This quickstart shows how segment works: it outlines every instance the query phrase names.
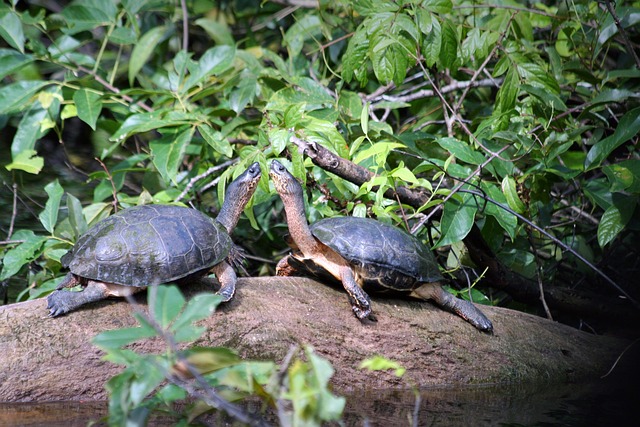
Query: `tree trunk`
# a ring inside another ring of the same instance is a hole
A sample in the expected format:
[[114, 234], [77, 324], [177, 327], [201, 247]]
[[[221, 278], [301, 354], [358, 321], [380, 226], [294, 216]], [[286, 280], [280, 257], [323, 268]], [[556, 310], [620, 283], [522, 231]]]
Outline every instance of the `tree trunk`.
[[[372, 296], [372, 305], [379, 321], [362, 323], [353, 316], [345, 292], [302, 277], [240, 278], [236, 296], [203, 323], [208, 329], [196, 345], [231, 347], [245, 358], [282, 360], [292, 344], [310, 344], [333, 364], [336, 373], [332, 380], [335, 390], [339, 392], [368, 389], [404, 388], [411, 384], [422, 386], [550, 380], [562, 381], [599, 376], [606, 373], [626, 344], [623, 340], [592, 335], [534, 316], [506, 309], [482, 306], [483, 312], [493, 321], [495, 335], [481, 333], [460, 318], [425, 302]], [[91, 344], [91, 339], [101, 331], [135, 325], [132, 310], [124, 300], [109, 300], [89, 305], [60, 318], [47, 318], [46, 300], [39, 300], [0, 307], [0, 401], [102, 400], [107, 398], [104, 388], [106, 381], [120, 370], [118, 366], [102, 360], [103, 353]], [[386, 372], [371, 373], [358, 368], [361, 361], [374, 355], [381, 355], [398, 362], [408, 370], [401, 380]], [[165, 347], [161, 340], [147, 340], [131, 345], [138, 352], [157, 352]], [[211, 289], [201, 284], [183, 287], [187, 297]]]

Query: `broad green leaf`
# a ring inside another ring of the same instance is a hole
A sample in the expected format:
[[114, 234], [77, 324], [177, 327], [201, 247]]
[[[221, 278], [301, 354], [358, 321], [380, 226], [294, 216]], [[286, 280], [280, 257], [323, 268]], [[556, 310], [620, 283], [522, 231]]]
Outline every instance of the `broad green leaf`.
[[[518, 221], [516, 216], [504, 209], [490, 202], [487, 202], [485, 209], [486, 214], [494, 217], [511, 239], [514, 239]], [[483, 182], [481, 185], [482, 188], [489, 198], [503, 205], [508, 205], [506, 198], [500, 188], [496, 185]]]
[[336, 396], [332, 394], [329, 388], [329, 382], [334, 373], [332, 365], [325, 359], [316, 354], [311, 347], [307, 347], [305, 352], [314, 376], [316, 392], [319, 393], [318, 418], [324, 421], [338, 420], [343, 412], [346, 401], [345, 397]]
[[510, 176], [504, 176], [501, 187], [503, 193], [510, 208], [517, 213], [521, 214], [525, 212], [526, 207], [520, 198], [517, 191], [515, 180]]
[[442, 43], [439, 56], [438, 68], [442, 70], [452, 68], [457, 58], [457, 51], [458, 47], [457, 32], [455, 27], [451, 21], [446, 20], [442, 24]]
[[215, 20], [210, 18], [202, 18], [195, 20], [194, 24], [202, 27], [217, 45], [226, 45], [233, 46], [235, 45], [235, 41], [228, 26], [224, 23]]
[[241, 79], [237, 86], [229, 95], [229, 104], [231, 108], [236, 114], [240, 114], [249, 103], [253, 101], [257, 93], [258, 88], [257, 79], [253, 74], [245, 72], [241, 73]]
[[503, 114], [510, 111], [514, 108], [519, 91], [520, 83], [518, 75], [514, 68], [510, 68], [508, 71], [496, 97], [496, 113]]
[[293, 58], [299, 55], [304, 45], [305, 41], [313, 37], [319, 37], [322, 23], [320, 19], [317, 15], [308, 14], [301, 19], [295, 21], [295, 23], [288, 28], [283, 39], [283, 45], [288, 47], [289, 53], [289, 57]]
[[23, 53], [24, 53], [24, 44], [25, 38], [22, 27], [22, 24], [19, 17], [13, 11], [0, 11], [0, 36], [11, 46]]
[[486, 159], [482, 154], [474, 150], [467, 144], [455, 138], [447, 137], [437, 139], [436, 142], [444, 149], [456, 157], [456, 159], [475, 165], [481, 165]]
[[114, 349], [118, 349], [133, 342], [143, 339], [153, 337], [157, 335], [156, 331], [154, 329], [147, 326], [141, 326], [104, 331], [93, 338], [92, 343], [102, 349], [108, 351]]
[[73, 94], [73, 99], [77, 108], [78, 117], [87, 124], [94, 130], [96, 130], [96, 123], [102, 109], [102, 105], [101, 96], [96, 92], [85, 89], [80, 89]]
[[6, 166], [6, 169], [11, 170], [22, 170], [29, 173], [34, 174], [38, 174], [42, 169], [44, 165], [44, 159], [37, 155], [37, 151], [29, 149], [20, 152], [15, 156], [13, 160], [10, 164]]
[[0, 114], [8, 114], [16, 112], [32, 106], [33, 102], [31, 98], [42, 88], [53, 83], [47, 81], [32, 80], [34, 81], [20, 81], [0, 87]]
[[205, 124], [198, 125], [198, 130], [206, 142], [215, 150], [219, 153], [229, 157], [233, 156], [233, 149], [227, 139], [223, 137], [219, 131], [214, 131], [209, 125]]
[[33, 260], [46, 240], [46, 237], [36, 235], [30, 230], [19, 230], [10, 237], [15, 240], [25, 240], [15, 247], [6, 251], [2, 260], [2, 269], [0, 273], [0, 281], [4, 280], [16, 274], [24, 265]]
[[603, 170], [611, 183], [611, 191], [616, 192], [627, 191], [631, 193], [640, 193], [640, 160], [636, 159], [630, 159], [611, 165], [603, 166]]
[[189, 69], [190, 74], [182, 89], [184, 93], [193, 87], [204, 82], [205, 79], [212, 75], [219, 75], [232, 65], [235, 55], [235, 47], [226, 45], [221, 45], [208, 49], [201, 57], [198, 62], [193, 65], [190, 64]]
[[0, 49], [0, 80], [7, 76], [17, 72], [23, 67], [33, 62], [34, 58], [32, 55], [20, 53], [12, 49]]
[[402, 377], [407, 370], [397, 362], [378, 355], [377, 355], [362, 361], [359, 366], [360, 369], [366, 369], [370, 371], [380, 371], [393, 370], [395, 375], [398, 377]]
[[153, 28], [143, 35], [140, 38], [132, 50], [129, 65], [128, 75], [129, 83], [132, 84], [134, 80], [144, 65], [151, 56], [160, 42], [165, 38], [169, 28], [166, 26], [160, 26]]
[[555, 111], [559, 112], [563, 112], [567, 110], [567, 108], [565, 104], [559, 96], [551, 91], [541, 88], [525, 84], [519, 86], [525, 91], [539, 99], [544, 107], [552, 108]]
[[430, 32], [428, 33], [423, 42], [422, 51], [427, 66], [433, 67], [439, 59], [442, 46], [442, 29], [439, 21], [435, 18], [433, 18]]
[[585, 167], [589, 169], [600, 166], [601, 162], [605, 160], [614, 150], [636, 135], [640, 132], [640, 106], [626, 112], [620, 120], [612, 136], [603, 139], [595, 144], [589, 151], [585, 163]]
[[441, 14], [446, 14], [452, 12], [453, 5], [451, 0], [428, 0], [421, 2], [421, 7], [423, 7], [427, 10], [434, 13]]
[[344, 57], [343, 55], [342, 76], [348, 83], [355, 77], [362, 87], [367, 83], [367, 68], [366, 60], [368, 56], [370, 41], [367, 32], [360, 27], [350, 39]]
[[87, 231], [88, 227], [87, 223], [84, 216], [82, 206], [80, 201], [76, 197], [69, 193], [67, 193], [67, 200], [68, 218], [72, 228], [74, 235], [76, 239]]
[[155, 140], [150, 142], [150, 149], [152, 156], [152, 161], [158, 171], [167, 183], [174, 182], [180, 165], [187, 147], [189, 144], [193, 135], [194, 129], [190, 127], [177, 135], [174, 141], [170, 142], [165, 140]]
[[[75, 2], [62, 8], [62, 15], [65, 19], [68, 27], [66, 32], [73, 34], [84, 31], [92, 30], [98, 27], [107, 25], [111, 23], [115, 20], [115, 9], [112, 2], [94, 2], [88, 1], [83, 4], [80, 2]], [[111, 7], [109, 8], [107, 4], [111, 4]]]
[[185, 299], [176, 285], [162, 285], [157, 287], [149, 293], [149, 301], [151, 304], [152, 294], [151, 292], [155, 291], [155, 298], [153, 308], [153, 317], [160, 327], [166, 329], [182, 310], [185, 303]]
[[197, 347], [189, 349], [185, 353], [185, 355], [187, 362], [197, 369], [199, 373], [204, 374], [210, 373], [227, 367], [235, 365], [242, 361], [242, 360], [233, 350], [222, 347]]
[[58, 216], [59, 208], [61, 199], [64, 193], [64, 191], [57, 179], [56, 180], [46, 185], [45, 190], [49, 197], [45, 205], [44, 209], [39, 215], [40, 221], [46, 230], [53, 235]]
[[441, 237], [435, 246], [440, 247], [460, 241], [466, 237], [474, 223], [475, 219], [475, 215], [478, 209], [475, 200], [468, 194], [463, 194], [462, 201], [452, 198], [445, 203], [441, 221]]
[[213, 313], [222, 300], [221, 296], [214, 294], [202, 294], [197, 295], [190, 299], [182, 312], [176, 319], [171, 327], [171, 331], [175, 333], [175, 338], [178, 342], [185, 341], [191, 341], [195, 339], [190, 337], [186, 339], [193, 326], [193, 323], [208, 317]]
[[268, 136], [271, 148], [274, 154], [277, 156], [285, 149], [291, 137], [291, 132], [286, 129], [273, 128], [269, 131]]
[[158, 112], [141, 113], [132, 115], [128, 117], [110, 139], [112, 141], [121, 142], [133, 134], [142, 133], [153, 130], [159, 129], [164, 127], [177, 126], [183, 124], [189, 124], [188, 120], [181, 120], [177, 117], [174, 121], [165, 111], [156, 111]]
[[624, 196], [624, 200], [613, 204], [605, 211], [600, 220], [597, 232], [598, 243], [602, 248], [614, 240], [627, 224], [632, 216], [637, 204], [637, 197], [632, 197], [634, 198]]

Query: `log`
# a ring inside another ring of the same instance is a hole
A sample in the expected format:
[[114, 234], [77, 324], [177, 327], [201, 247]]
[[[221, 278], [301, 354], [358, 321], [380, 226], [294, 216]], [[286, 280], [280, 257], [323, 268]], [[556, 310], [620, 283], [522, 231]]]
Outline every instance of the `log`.
[[[337, 393], [348, 393], [360, 390], [405, 388], [410, 384], [425, 386], [551, 381], [561, 382], [598, 377], [607, 371], [627, 344], [625, 340], [588, 334], [548, 320], [508, 309], [482, 306], [483, 312], [492, 320], [495, 330], [493, 335], [482, 333], [458, 317], [426, 302], [403, 299], [391, 299], [373, 296], [371, 303], [379, 321], [362, 323], [353, 316], [344, 291], [305, 278], [285, 277], [239, 278], [236, 297], [203, 322], [206, 332], [196, 345], [225, 346], [236, 350], [242, 357], [281, 362], [292, 344], [310, 344], [333, 364], [336, 372], [331, 382]], [[136, 325], [132, 308], [123, 299], [111, 299], [85, 306], [79, 310], [55, 319], [48, 317], [45, 298], [0, 307], [0, 402], [33, 402], [108, 399], [103, 385], [122, 368], [102, 360], [103, 352], [91, 344], [91, 339], [102, 331]], [[399, 363], [407, 369], [404, 379], [385, 372], [371, 372], [359, 369], [359, 362], [374, 355], [382, 355]], [[159, 352], [166, 347], [158, 338], [132, 344], [133, 349], [140, 352]], [[202, 284], [195, 284], [181, 288], [187, 297], [212, 289]], [[140, 294], [137, 299], [144, 305], [146, 297]]]

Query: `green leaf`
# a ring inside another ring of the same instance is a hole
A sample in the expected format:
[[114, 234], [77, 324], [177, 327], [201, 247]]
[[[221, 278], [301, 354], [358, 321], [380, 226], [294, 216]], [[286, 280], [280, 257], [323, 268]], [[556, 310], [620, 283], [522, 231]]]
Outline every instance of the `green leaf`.
[[234, 46], [220, 45], [209, 49], [204, 53], [200, 59], [195, 65], [189, 66], [190, 75], [183, 87], [183, 93], [185, 93], [197, 84], [203, 83], [205, 79], [212, 75], [218, 75], [222, 73], [232, 65], [236, 51]]
[[6, 251], [2, 260], [2, 269], [0, 273], [0, 281], [4, 280], [16, 274], [23, 266], [34, 259], [47, 238], [42, 236], [37, 236], [30, 230], [20, 230], [9, 237], [15, 240], [25, 240], [17, 246]]
[[118, 349], [133, 342], [143, 339], [153, 337], [157, 335], [156, 331], [154, 329], [147, 326], [124, 328], [106, 331], [99, 334], [92, 340], [93, 344], [106, 351], [114, 349]]
[[13, 11], [8, 11], [4, 12], [0, 12], [0, 36], [11, 46], [23, 53], [24, 53], [24, 43], [25, 39], [20, 19]]
[[474, 200], [470, 194], [467, 193], [462, 195], [462, 203], [454, 198], [449, 199], [445, 204], [441, 221], [441, 237], [435, 246], [440, 247], [460, 241], [466, 237], [474, 223], [476, 213], [478, 208]]
[[229, 157], [233, 156], [233, 149], [227, 139], [222, 137], [222, 134], [218, 131], [214, 131], [209, 125], [205, 124], [198, 125], [198, 130], [206, 142], [215, 150], [219, 153]]
[[515, 212], [520, 214], [525, 212], [526, 207], [519, 197], [516, 186], [515, 180], [510, 176], [504, 176], [501, 187], [504, 195], [510, 208]]
[[96, 130], [96, 123], [102, 109], [102, 105], [101, 96], [96, 92], [85, 89], [80, 89], [74, 93], [73, 98], [77, 108], [78, 117], [87, 124], [94, 130]]
[[604, 172], [611, 183], [610, 192], [616, 192], [627, 191], [631, 193], [640, 193], [640, 160], [636, 159], [630, 159], [614, 164], [603, 167]]
[[235, 41], [228, 26], [224, 23], [220, 22], [210, 18], [199, 18], [194, 23], [199, 26], [203, 28], [211, 38], [218, 45], [226, 45], [233, 46], [235, 45]]
[[407, 370], [397, 362], [378, 355], [377, 355], [370, 358], [363, 360], [359, 366], [360, 369], [366, 369], [370, 371], [380, 371], [393, 370], [395, 375], [398, 377], [402, 377]]
[[57, 221], [60, 203], [62, 197], [64, 193], [64, 191], [57, 179], [56, 180], [46, 185], [45, 190], [49, 197], [47, 201], [44, 209], [39, 215], [40, 221], [46, 230], [53, 235], [54, 229]]
[[128, 76], [129, 82], [132, 86], [134, 80], [144, 65], [151, 56], [160, 42], [165, 39], [166, 36], [169, 29], [167, 26], [158, 26], [150, 30], [141, 37], [135, 45], [131, 53], [131, 58], [129, 64]]
[[[509, 212], [490, 202], [485, 205], [486, 214], [493, 216], [512, 240], [515, 239], [515, 235], [518, 222], [517, 217]], [[500, 188], [496, 185], [485, 182], [481, 182], [481, 186], [485, 193], [493, 200], [504, 205], [508, 205], [506, 198]]]
[[242, 361], [242, 360], [233, 350], [222, 347], [196, 347], [190, 349], [185, 352], [185, 356], [188, 363], [195, 367], [201, 374], [206, 374], [231, 366], [235, 365]]
[[37, 155], [37, 151], [33, 150], [23, 150], [15, 156], [13, 161], [8, 165], [7, 164], [6, 169], [11, 170], [22, 170], [29, 173], [34, 174], [38, 174], [42, 169], [44, 165], [44, 159]]
[[482, 154], [474, 150], [467, 144], [455, 138], [447, 137], [437, 139], [436, 142], [444, 149], [454, 156], [459, 160], [475, 165], [481, 165], [486, 159]]
[[585, 168], [590, 169], [597, 167], [618, 147], [636, 135], [640, 130], [640, 107], [637, 107], [624, 114], [617, 125], [613, 135], [603, 139], [595, 144], [589, 151], [585, 163]]
[[87, 231], [88, 225], [83, 214], [83, 211], [81, 203], [76, 197], [69, 193], [67, 193], [67, 200], [68, 218], [73, 231], [74, 235], [76, 239]]
[[110, 139], [112, 141], [121, 142], [133, 134], [141, 133], [160, 128], [170, 126], [175, 126], [181, 123], [179, 122], [173, 122], [164, 118], [164, 111], [155, 111], [157, 112], [140, 113], [129, 116], [122, 124], [118, 130], [114, 133]]
[[53, 83], [46, 81], [33, 80], [35, 81], [20, 81], [0, 87], [0, 114], [8, 114], [16, 112], [32, 106], [33, 102], [32, 97], [42, 88]]
[[174, 141], [170, 142], [164, 139], [151, 141], [149, 144], [152, 156], [152, 161], [158, 171], [167, 183], [174, 182], [185, 151], [190, 142], [193, 135], [194, 129], [190, 127], [177, 135]]
[[32, 55], [24, 54], [18, 52], [12, 49], [0, 49], [0, 80], [4, 79], [7, 76], [16, 73], [23, 67], [33, 62], [34, 58]]
[[305, 352], [308, 360], [311, 366], [315, 381], [315, 386], [319, 392], [318, 419], [325, 421], [339, 420], [343, 412], [346, 401], [344, 397], [335, 396], [330, 392], [329, 385], [329, 381], [334, 372], [332, 365], [325, 359], [316, 354], [311, 347], [307, 347]]
[[598, 243], [602, 248], [614, 240], [625, 227], [630, 220], [636, 208], [638, 197], [636, 196], [632, 197], [617, 195], [619, 197], [614, 197], [614, 203], [605, 211], [600, 220], [597, 232]]
[[457, 32], [455, 27], [451, 21], [447, 20], [442, 23], [442, 43], [439, 56], [439, 61], [438, 65], [439, 69], [449, 69], [453, 67], [457, 57], [458, 42], [457, 37]]
[[170, 329], [175, 334], [175, 338], [177, 342], [192, 341], [198, 338], [199, 334], [194, 338], [191, 333], [194, 330], [193, 323], [208, 317], [213, 313], [222, 300], [221, 296], [213, 294], [201, 294], [194, 297], [189, 300], [185, 308], [176, 319]]
[[432, 22], [431, 30], [424, 39], [422, 51], [426, 63], [428, 67], [433, 67], [439, 59], [442, 46], [442, 28], [438, 20], [434, 18]]
[[249, 103], [253, 101], [257, 93], [258, 88], [257, 79], [252, 73], [244, 72], [240, 74], [241, 79], [237, 86], [229, 95], [229, 102], [230, 108], [239, 115]]
[[149, 303], [152, 304], [152, 296], [155, 292], [155, 299], [153, 302], [153, 312], [154, 320], [164, 329], [168, 327], [170, 323], [174, 320], [183, 308], [185, 300], [177, 286], [173, 285], [162, 285], [156, 287], [149, 292]]

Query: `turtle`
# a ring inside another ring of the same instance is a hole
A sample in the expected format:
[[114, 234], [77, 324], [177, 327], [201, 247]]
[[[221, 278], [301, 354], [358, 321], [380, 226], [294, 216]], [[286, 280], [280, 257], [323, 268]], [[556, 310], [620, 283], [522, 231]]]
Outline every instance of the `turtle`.
[[[147, 287], [164, 283], [195, 281], [212, 270], [220, 283], [218, 293], [225, 302], [231, 300], [235, 292], [236, 274], [232, 266], [242, 258], [240, 249], [235, 247], [230, 237], [246, 205], [257, 187], [261, 174], [260, 166], [256, 161], [228, 186], [223, 204], [215, 220], [195, 209], [174, 205], [148, 204], [125, 209], [100, 221], [79, 237], [75, 245], [61, 259], [61, 264], [70, 270], [55, 290], [46, 298], [50, 317], [56, 317], [76, 309], [82, 305], [112, 296], [129, 296]], [[79, 286], [83, 289], [77, 292], [64, 289]]]
[[459, 316], [481, 331], [491, 333], [494, 325], [475, 305], [467, 301], [457, 298], [442, 287], [444, 280], [433, 254], [418, 238], [398, 228], [374, 219], [347, 216], [326, 218], [309, 225], [306, 219], [302, 186], [278, 160], [272, 160], [269, 172], [272, 181], [283, 203], [289, 231], [288, 242], [292, 249], [291, 253], [280, 260], [276, 267], [276, 275], [283, 276], [307, 274], [320, 278], [331, 278], [340, 282], [348, 294], [352, 309], [357, 318], [375, 320], [367, 292], [405, 294], [421, 300], [431, 300], [442, 308]]

